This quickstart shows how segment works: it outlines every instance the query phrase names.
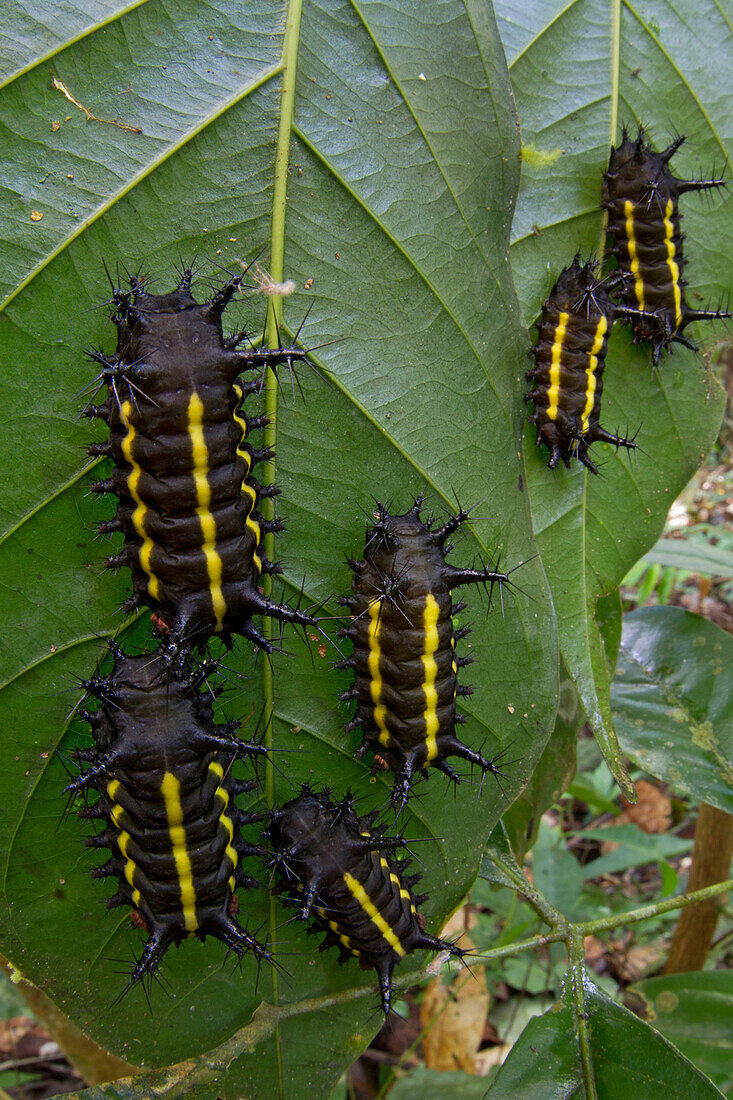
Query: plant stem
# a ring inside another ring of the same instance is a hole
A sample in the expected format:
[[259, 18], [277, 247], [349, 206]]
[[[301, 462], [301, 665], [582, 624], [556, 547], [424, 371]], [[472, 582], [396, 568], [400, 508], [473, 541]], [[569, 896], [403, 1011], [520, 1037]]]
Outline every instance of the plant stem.
[[547, 921], [553, 929], [550, 933], [539, 935], [499, 948], [479, 953], [475, 956], [478, 961], [485, 962], [510, 956], [514, 953], [562, 941], [568, 943], [573, 936], [583, 938], [601, 931], [610, 930], [660, 915], [667, 912], [685, 908], [728, 892], [733, 888], [733, 880], [726, 880], [697, 891], [627, 912], [596, 920], [571, 924], [560, 913], [557, 920]]
[[598, 1100], [593, 1063], [589, 1022], [585, 999], [584, 958], [584, 935], [576, 931], [570, 931], [567, 938], [567, 943], [570, 966], [570, 992], [575, 1018], [582, 1074], [585, 1091], [585, 1100]]
[[[688, 887], [692, 891], [699, 891], [728, 873], [733, 852], [733, 815], [705, 803], [700, 803]], [[682, 912], [676, 926], [664, 973], [675, 973], [702, 969], [711, 946], [721, 906], [709, 897], [701, 903]]]
[[[283, 68], [279, 123], [275, 161], [271, 234], [270, 265], [273, 282], [283, 282], [288, 168], [293, 119], [302, 0], [290, 0], [287, 11], [282, 60]], [[274, 450], [277, 438], [278, 381], [274, 372], [268, 368], [266, 375], [265, 408], [269, 423], [265, 430], [265, 446]], [[266, 713], [265, 745], [269, 750], [273, 748], [274, 685], [272, 663], [267, 659], [263, 663], [263, 685]], [[275, 296], [270, 299], [266, 329], [266, 342], [269, 347], [278, 347], [282, 316], [282, 298]], [[269, 753], [266, 759], [266, 798], [269, 808], [274, 805], [274, 771]], [[276, 1040], [279, 1094], [283, 1095], [283, 1078], [279, 1027], [276, 1020], [274, 1028]], [[271, 893], [269, 919], [271, 949], [276, 950], [276, 902]], [[263, 481], [266, 486], [274, 485], [276, 477], [275, 461], [270, 459], [265, 465]], [[271, 562], [275, 559], [273, 531], [264, 536], [264, 551]], [[274, 518], [274, 504], [271, 497], [261, 501], [264, 519]], [[279, 1000], [277, 972], [273, 966], [272, 973], [273, 1004], [277, 1005]], [[272, 577], [266, 574], [263, 578], [264, 595], [269, 596], [272, 590]], [[264, 636], [272, 639], [272, 622], [267, 616], [264, 622]]]

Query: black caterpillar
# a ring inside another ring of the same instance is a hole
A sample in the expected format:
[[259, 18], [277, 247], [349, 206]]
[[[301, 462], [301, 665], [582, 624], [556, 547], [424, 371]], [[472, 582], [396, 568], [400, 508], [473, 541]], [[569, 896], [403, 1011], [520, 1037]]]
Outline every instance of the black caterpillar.
[[472, 694], [469, 687], [457, 685], [457, 669], [470, 663], [473, 658], [456, 656], [455, 643], [469, 632], [468, 626], [454, 631], [452, 616], [466, 605], [452, 603], [451, 589], [466, 584], [508, 584], [508, 575], [487, 569], [459, 569], [446, 562], [448, 536], [469, 517], [462, 509], [436, 530], [420, 518], [422, 495], [405, 515], [391, 516], [385, 506], [378, 504], [377, 523], [367, 530], [363, 561], [349, 561], [353, 574], [353, 595], [339, 601], [351, 611], [351, 624], [338, 633], [353, 640], [353, 655], [336, 666], [355, 670], [355, 685], [340, 696], [342, 700], [357, 702], [356, 714], [346, 731], [362, 726], [363, 740], [356, 759], [372, 749], [377, 763], [390, 768], [395, 774], [392, 805], [403, 808], [416, 774], [434, 766], [458, 783], [459, 777], [445, 759], [455, 755], [499, 776], [497, 765], [456, 738], [455, 726], [466, 719], [456, 713], [456, 697]]
[[264, 532], [282, 530], [279, 520], [265, 521], [258, 510], [260, 501], [279, 492], [275, 486], [262, 487], [252, 475], [254, 465], [273, 456], [270, 449], [255, 450], [247, 440], [249, 429], [267, 425], [266, 417], [247, 418], [243, 400], [261, 387], [261, 380], [237, 381], [242, 372], [305, 359], [307, 353], [294, 347], [239, 350], [244, 332], [224, 340], [221, 319], [225, 308], [240, 286], [243, 276], [233, 278], [202, 305], [190, 293], [192, 270], [184, 269], [178, 288], [165, 295], [148, 294], [142, 281], [132, 277], [129, 292], [115, 291], [113, 320], [119, 330], [116, 354], [91, 353], [103, 368], [98, 379], [109, 387], [105, 403], [86, 407], [85, 415], [108, 422], [110, 440], [90, 446], [89, 454], [110, 456], [116, 464], [112, 476], [91, 486], [96, 493], [113, 493], [120, 499], [114, 518], [99, 525], [100, 533], [124, 532], [123, 552], [107, 559], [108, 568], [131, 567], [134, 593], [124, 606], [127, 611], [146, 605], [152, 609], [156, 626], [174, 642], [195, 643], [220, 633], [227, 641], [231, 632], [241, 634], [268, 652], [273, 648], [252, 623], [253, 614], [266, 614], [282, 622], [314, 625], [317, 620], [302, 611], [272, 602], [257, 589], [261, 573], [280, 573], [280, 567], [266, 559], [261, 543]]
[[113, 673], [83, 682], [89, 697], [99, 699], [99, 710], [80, 712], [93, 728], [94, 748], [75, 752], [83, 772], [66, 789], [72, 795], [97, 790], [99, 800], [82, 808], [79, 816], [104, 823], [102, 832], [87, 839], [88, 847], [112, 849], [111, 859], [91, 873], [94, 878], [118, 877], [119, 887], [106, 906], [133, 906], [133, 922], [148, 932], [148, 941], [124, 991], [156, 971], [168, 947], [194, 935], [203, 941], [208, 934], [220, 940], [239, 957], [250, 950], [258, 960], [271, 959], [271, 953], [237, 923], [235, 889], [256, 884], [241, 868], [241, 858], [261, 852], [243, 840], [240, 827], [261, 817], [235, 809], [232, 796], [253, 787], [252, 780], [235, 781], [229, 774], [233, 760], [253, 758], [266, 752], [262, 745], [238, 738], [232, 725], [218, 726], [213, 722], [211, 692], [199, 692], [212, 663], [188, 668], [185, 676], [175, 676], [159, 651], [129, 658], [112, 642]]
[[619, 268], [627, 277], [620, 285], [620, 294], [624, 304], [638, 311], [631, 322], [635, 341], [651, 341], [654, 366], [658, 364], [662, 351], [669, 350], [674, 340], [696, 351], [695, 346], [682, 332], [693, 321], [731, 317], [730, 311], [691, 309], [686, 302], [682, 272], [686, 262], [682, 251], [683, 235], [680, 230], [679, 195], [689, 191], [701, 191], [726, 186], [722, 179], [680, 180], [672, 174], [668, 163], [685, 139], [679, 136], [663, 152], [656, 152], [646, 143], [644, 131], [640, 126], [636, 140], [631, 140], [625, 128], [620, 147], [611, 149], [608, 168], [603, 177], [603, 207], [608, 213], [607, 231], [614, 241], [607, 251], [616, 258]]
[[546, 446], [550, 452], [548, 466], [554, 469], [561, 458], [567, 468], [574, 456], [594, 474], [599, 471], [588, 455], [589, 445], [601, 441], [631, 450], [636, 446], [633, 439], [611, 434], [600, 426], [600, 409], [608, 336], [615, 317], [636, 311], [615, 306], [609, 295], [609, 286], [618, 279], [597, 280], [594, 261], [582, 265], [577, 254], [571, 265], [563, 270], [542, 307], [537, 344], [531, 349], [536, 365], [526, 376], [535, 385], [526, 398], [534, 403], [534, 414], [528, 419], [537, 426], [537, 444]]
[[416, 908], [425, 898], [416, 898], [411, 891], [420, 876], [403, 877], [408, 860], [396, 861], [392, 852], [407, 845], [401, 837], [387, 837], [373, 827], [375, 815], [360, 818], [353, 810], [353, 797], [348, 795], [339, 803], [332, 802], [329, 789], [316, 793], [306, 784], [299, 795], [276, 812], [266, 834], [275, 852], [273, 863], [287, 896], [299, 906], [299, 917], [314, 920], [318, 929], [327, 932], [323, 947], [336, 946], [340, 948], [340, 963], [355, 955], [364, 968], [375, 967], [379, 978], [382, 1007], [385, 1015], [389, 1014], [392, 993], [391, 978], [394, 967], [406, 955], [418, 949], [443, 950], [461, 958], [465, 951], [453, 944], [425, 933], [423, 920]]

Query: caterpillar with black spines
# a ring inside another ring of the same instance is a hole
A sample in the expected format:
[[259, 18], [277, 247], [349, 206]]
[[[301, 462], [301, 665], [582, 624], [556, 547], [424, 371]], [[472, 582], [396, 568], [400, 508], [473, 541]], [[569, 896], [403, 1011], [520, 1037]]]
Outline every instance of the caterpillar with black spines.
[[361, 726], [363, 737], [357, 760], [371, 749], [376, 764], [394, 772], [392, 803], [399, 810], [405, 805], [415, 778], [437, 768], [457, 784], [461, 779], [446, 760], [453, 755], [501, 778], [499, 766], [458, 739], [455, 726], [466, 718], [457, 712], [457, 698], [471, 694], [471, 687], [458, 685], [458, 670], [472, 662], [471, 656], [458, 657], [455, 644], [470, 632], [468, 626], [455, 630], [452, 618], [466, 606], [452, 601], [453, 588], [470, 585], [509, 585], [509, 574], [490, 569], [457, 568], [446, 561], [449, 537], [469, 516], [462, 508], [438, 528], [432, 529], [433, 521], [420, 518], [422, 495], [407, 513], [394, 516], [379, 502], [374, 526], [367, 527], [363, 560], [348, 562], [353, 572], [352, 595], [339, 600], [351, 613], [351, 623], [338, 634], [353, 641], [353, 654], [335, 666], [354, 670], [354, 685], [339, 697], [344, 701], [356, 701], [356, 714], [346, 727], [347, 732]]
[[427, 898], [414, 896], [413, 889], [421, 876], [404, 876], [409, 860], [395, 858], [398, 851], [407, 847], [403, 837], [387, 837], [375, 824], [376, 814], [361, 817], [355, 813], [353, 795], [334, 802], [328, 789], [317, 792], [306, 783], [298, 795], [274, 813], [265, 835], [274, 851], [270, 863], [275, 870], [281, 894], [299, 909], [298, 917], [312, 923], [314, 932], [325, 932], [324, 947], [338, 946], [342, 963], [355, 956], [364, 968], [374, 967], [378, 975], [382, 1008], [386, 1017], [391, 1008], [393, 968], [405, 957], [416, 950], [446, 951], [459, 958], [466, 954], [463, 948], [425, 932], [425, 922], [417, 907]]
[[268, 561], [263, 549], [263, 535], [283, 529], [280, 520], [264, 520], [259, 503], [280, 491], [274, 486], [264, 486], [252, 475], [256, 465], [273, 457], [271, 449], [252, 447], [250, 430], [268, 425], [267, 417], [249, 417], [245, 407], [247, 397], [261, 388], [261, 376], [244, 380], [241, 374], [305, 360], [308, 353], [295, 346], [272, 349], [239, 347], [247, 336], [242, 332], [223, 338], [222, 313], [240, 287], [244, 274], [231, 279], [202, 304], [191, 295], [192, 270], [186, 267], [175, 290], [158, 296], [148, 292], [145, 281], [132, 276], [128, 291], [114, 290], [114, 320], [118, 334], [116, 354], [91, 353], [102, 369], [97, 381], [107, 387], [107, 399], [83, 410], [90, 419], [102, 418], [109, 426], [109, 438], [88, 448], [91, 456], [109, 456], [115, 465], [111, 476], [93, 483], [92, 492], [115, 494], [119, 502], [114, 517], [98, 525], [100, 534], [123, 533], [123, 550], [107, 559], [108, 568], [130, 567], [134, 592], [123, 609], [151, 608], [155, 626], [174, 646], [201, 643], [218, 634], [225, 640], [238, 633], [269, 653], [273, 646], [254, 625], [252, 615], [261, 614], [287, 624], [317, 625], [313, 615], [266, 598], [259, 589], [263, 575], [282, 572], [279, 565]]
[[633, 437], [614, 435], [600, 425], [601, 402], [608, 337], [615, 318], [620, 315], [635, 315], [637, 310], [615, 305], [610, 296], [610, 288], [622, 279], [622, 274], [602, 281], [597, 278], [597, 265], [592, 259], [583, 264], [577, 254], [571, 265], [563, 269], [543, 305], [539, 322], [537, 344], [530, 350], [536, 363], [526, 376], [534, 385], [524, 399], [533, 401], [534, 411], [528, 420], [537, 426], [537, 445], [545, 446], [549, 451], [548, 467], [554, 470], [560, 460], [569, 468], [573, 458], [578, 459], [591, 473], [598, 474], [598, 468], [587, 452], [593, 443], [602, 442], [630, 451], [637, 447]]
[[255, 761], [267, 752], [260, 743], [239, 738], [234, 724], [216, 725], [213, 718], [213, 692], [206, 679], [216, 664], [181, 660], [177, 672], [159, 651], [127, 657], [116, 643], [108, 643], [115, 662], [109, 676], [96, 675], [83, 683], [88, 701], [98, 700], [97, 710], [81, 709], [80, 714], [91, 724], [94, 746], [74, 752], [81, 773], [65, 788], [70, 797], [82, 796], [85, 802], [78, 815], [101, 825], [103, 830], [87, 839], [87, 847], [112, 850], [110, 858], [91, 873], [94, 879], [117, 878], [119, 888], [107, 901], [107, 907], [131, 906], [133, 923], [149, 935], [123, 992], [155, 975], [168, 948], [192, 936], [217, 938], [239, 957], [250, 951], [258, 961], [272, 959], [270, 951], [235, 920], [238, 905], [235, 890], [259, 884], [243, 870], [242, 860], [262, 852], [242, 838], [242, 826], [261, 820], [261, 814], [244, 813], [233, 804], [235, 796], [256, 786], [252, 779], [235, 780], [230, 773], [234, 760]]
[[640, 125], [635, 141], [624, 127], [621, 144], [611, 149], [609, 164], [603, 176], [602, 206], [607, 212], [607, 232], [611, 240], [606, 249], [626, 277], [618, 286], [620, 301], [637, 312], [625, 318], [632, 326], [634, 341], [651, 342], [654, 367], [658, 365], [661, 355], [677, 342], [695, 351], [697, 347], [683, 332], [694, 321], [726, 319], [732, 316], [731, 311], [691, 309], [686, 300], [684, 271], [683, 236], [680, 226], [679, 197], [686, 192], [718, 189], [726, 185], [721, 178], [679, 179], [671, 170], [669, 162], [686, 138], [679, 136], [660, 152], [656, 152], [646, 140], [645, 132]]

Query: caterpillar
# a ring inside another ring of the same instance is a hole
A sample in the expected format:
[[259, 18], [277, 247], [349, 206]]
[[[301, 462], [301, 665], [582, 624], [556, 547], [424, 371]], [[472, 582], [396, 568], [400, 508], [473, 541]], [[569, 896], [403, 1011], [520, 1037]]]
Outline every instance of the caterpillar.
[[262, 745], [236, 737], [234, 724], [215, 725], [212, 714], [212, 693], [199, 690], [215, 664], [207, 661], [195, 669], [190, 659], [185, 674], [174, 674], [161, 651], [128, 657], [115, 643], [108, 644], [115, 662], [109, 676], [96, 675], [83, 683], [87, 701], [96, 699], [100, 705], [93, 712], [82, 707], [79, 714], [91, 724], [94, 745], [74, 752], [81, 772], [66, 789], [71, 798], [81, 793], [85, 803], [78, 816], [103, 824], [101, 832], [86, 839], [87, 847], [112, 850], [110, 859], [92, 872], [93, 879], [118, 878], [119, 887], [106, 906], [132, 906], [133, 924], [148, 931], [148, 939], [123, 992], [154, 974], [169, 946], [192, 936], [217, 938], [239, 957], [250, 950], [258, 960], [271, 960], [271, 952], [236, 922], [236, 888], [258, 884], [241, 867], [242, 858], [261, 852], [243, 840], [240, 827], [260, 819], [260, 815], [244, 813], [233, 805], [234, 796], [253, 787], [253, 780], [234, 780], [229, 771], [234, 760], [254, 759], [266, 751]]
[[670, 351], [673, 341], [697, 351], [696, 346], [684, 334], [684, 329], [693, 321], [721, 319], [732, 316], [728, 311], [690, 309], [685, 297], [683, 235], [680, 229], [679, 196], [687, 192], [715, 189], [726, 185], [721, 178], [681, 180], [673, 175], [668, 163], [686, 138], [679, 136], [663, 151], [657, 152], [647, 143], [644, 131], [640, 126], [636, 140], [632, 140], [624, 127], [621, 145], [612, 147], [608, 167], [603, 177], [602, 204], [608, 215], [607, 232], [614, 241], [607, 249], [627, 278], [619, 284], [619, 294], [623, 303], [637, 311], [631, 322], [635, 341], [651, 342], [653, 362], [657, 366], [663, 351]]
[[407, 845], [402, 837], [386, 837], [374, 824], [376, 814], [360, 817], [354, 812], [354, 798], [350, 794], [335, 803], [328, 788], [316, 793], [307, 783], [296, 797], [275, 812], [265, 835], [274, 850], [271, 861], [284, 896], [299, 907], [299, 918], [314, 921], [315, 929], [327, 932], [322, 947], [337, 946], [340, 950], [340, 963], [355, 956], [364, 968], [374, 967], [378, 974], [383, 1014], [389, 1015], [392, 993], [391, 978], [395, 966], [409, 953], [421, 949], [445, 951], [462, 958], [464, 950], [449, 942], [425, 933], [425, 923], [417, 908], [425, 899], [414, 896], [412, 890], [421, 876], [404, 877], [408, 860], [397, 861], [394, 853]]
[[90, 456], [109, 456], [115, 465], [111, 477], [94, 482], [92, 492], [117, 495], [116, 516], [98, 525], [99, 534], [124, 533], [122, 551], [106, 559], [107, 568], [131, 567], [134, 593], [122, 608], [128, 612], [147, 605], [153, 612], [153, 623], [175, 643], [201, 642], [218, 633], [226, 642], [234, 632], [270, 653], [272, 646], [251, 622], [254, 614], [268, 615], [281, 622], [315, 625], [315, 617], [265, 597], [257, 588], [262, 574], [281, 572], [280, 566], [267, 560], [261, 544], [264, 533], [283, 529], [279, 520], [264, 520], [258, 508], [262, 499], [279, 493], [275, 486], [262, 486], [253, 475], [254, 466], [273, 457], [270, 448], [255, 449], [248, 440], [250, 430], [268, 425], [267, 417], [249, 417], [243, 404], [248, 396], [261, 388], [261, 379], [243, 381], [240, 374], [305, 359], [307, 353], [295, 347], [241, 350], [246, 333], [223, 338], [222, 314], [241, 284], [243, 276], [233, 278], [201, 305], [191, 295], [192, 270], [186, 267], [175, 290], [158, 296], [147, 292], [144, 280], [130, 278], [130, 290], [113, 292], [118, 340], [115, 354], [90, 353], [102, 368], [97, 382], [108, 387], [103, 404], [90, 403], [83, 413], [92, 420], [99, 418], [109, 424], [109, 439], [89, 446]]
[[348, 560], [353, 573], [352, 595], [339, 600], [351, 612], [351, 623], [338, 634], [353, 641], [353, 654], [335, 666], [354, 670], [354, 685], [339, 696], [344, 701], [356, 701], [356, 714], [345, 730], [362, 727], [363, 741], [356, 759], [373, 750], [376, 763], [394, 772], [393, 806], [403, 808], [416, 775], [436, 767], [458, 784], [459, 777], [446, 760], [454, 755], [500, 777], [498, 765], [459, 741], [454, 728], [466, 718], [456, 712], [457, 697], [471, 695], [471, 688], [458, 685], [457, 671], [473, 658], [456, 656], [455, 643], [469, 632], [468, 626], [455, 631], [452, 617], [466, 606], [452, 603], [451, 589], [470, 584], [507, 585], [510, 576], [487, 569], [458, 569], [447, 562], [448, 538], [469, 516], [462, 508], [435, 531], [419, 516], [423, 499], [421, 495], [407, 513], [394, 516], [379, 502], [374, 527], [367, 527], [363, 561]]
[[542, 308], [537, 343], [531, 350], [536, 366], [526, 374], [534, 386], [526, 398], [534, 403], [534, 412], [528, 419], [537, 426], [537, 444], [546, 446], [550, 452], [548, 467], [554, 469], [560, 459], [568, 468], [573, 457], [577, 458], [591, 473], [598, 474], [598, 468], [589, 457], [588, 447], [595, 442], [604, 442], [630, 450], [636, 447], [634, 439], [611, 434], [600, 426], [600, 410], [608, 336], [616, 315], [637, 312], [614, 306], [608, 288], [618, 282], [621, 276], [599, 282], [593, 260], [583, 264], [577, 254], [571, 265], [563, 269]]

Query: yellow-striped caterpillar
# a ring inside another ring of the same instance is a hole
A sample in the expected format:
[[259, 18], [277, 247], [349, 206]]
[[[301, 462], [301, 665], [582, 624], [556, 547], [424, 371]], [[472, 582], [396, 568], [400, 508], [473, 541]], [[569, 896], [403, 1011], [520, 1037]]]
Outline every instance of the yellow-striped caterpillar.
[[90, 699], [98, 699], [98, 709], [80, 711], [92, 728], [94, 747], [75, 752], [82, 773], [66, 789], [72, 795], [83, 793], [86, 802], [79, 816], [102, 824], [102, 831], [86, 840], [89, 847], [111, 849], [111, 857], [92, 873], [94, 878], [117, 878], [119, 890], [107, 900], [107, 907], [132, 906], [134, 923], [149, 933], [144, 949], [131, 974], [127, 988], [154, 975], [168, 947], [191, 936], [219, 938], [238, 957], [251, 950], [258, 960], [271, 960], [270, 952], [235, 920], [237, 887], [257, 884], [242, 869], [241, 859], [261, 851], [244, 841], [240, 827], [261, 818], [236, 809], [234, 796], [253, 787], [253, 780], [235, 780], [230, 773], [233, 761], [252, 759], [266, 752], [261, 744], [239, 739], [232, 724], [215, 726], [212, 714], [212, 692], [199, 690], [211, 668], [210, 662], [175, 673], [159, 651], [128, 657], [113, 643], [109, 643], [115, 662], [110, 676], [96, 676], [83, 683]]
[[263, 487], [252, 474], [257, 463], [272, 458], [271, 450], [254, 448], [248, 438], [250, 429], [267, 425], [266, 417], [247, 417], [243, 401], [262, 386], [260, 377], [244, 382], [240, 374], [305, 359], [307, 353], [295, 347], [272, 349], [241, 348], [246, 333], [224, 339], [221, 316], [244, 278], [236, 276], [201, 305], [190, 294], [192, 271], [186, 268], [175, 291], [160, 295], [149, 294], [143, 280], [131, 277], [129, 291], [113, 291], [118, 338], [116, 354], [91, 353], [102, 368], [98, 381], [108, 387], [105, 403], [88, 405], [85, 414], [109, 424], [109, 440], [90, 446], [90, 455], [112, 457], [113, 475], [92, 485], [93, 492], [115, 494], [119, 501], [114, 518], [99, 525], [100, 533], [124, 533], [123, 551], [107, 559], [108, 568], [131, 567], [134, 592], [124, 609], [150, 606], [156, 626], [176, 643], [205, 642], [212, 634], [241, 634], [266, 651], [273, 648], [252, 623], [253, 614], [269, 615], [283, 623], [315, 624], [313, 616], [270, 600], [259, 591], [261, 574], [281, 571], [265, 557], [261, 540], [265, 532], [281, 530], [279, 520], [264, 520], [259, 510], [260, 501], [279, 492], [275, 486]]
[[392, 993], [391, 978], [395, 966], [407, 955], [416, 950], [446, 951], [461, 958], [465, 950], [425, 932], [425, 923], [417, 908], [424, 898], [416, 898], [412, 891], [420, 876], [404, 877], [407, 860], [398, 861], [393, 853], [407, 846], [401, 837], [386, 837], [374, 824], [374, 815], [359, 817], [353, 809], [354, 799], [347, 795], [341, 802], [333, 802], [330, 790], [317, 792], [306, 784], [298, 795], [275, 813], [266, 834], [275, 853], [272, 862], [286, 897], [298, 906], [301, 919], [313, 921], [314, 930], [326, 932], [324, 946], [338, 946], [341, 962], [355, 956], [364, 968], [374, 967], [378, 974], [383, 1012], [389, 1014]]
[[651, 342], [654, 366], [675, 341], [695, 350], [695, 346], [684, 334], [684, 329], [693, 321], [722, 319], [731, 316], [730, 311], [690, 309], [685, 296], [683, 237], [680, 228], [679, 196], [685, 192], [715, 189], [725, 186], [724, 181], [716, 178], [685, 180], [675, 177], [669, 166], [670, 161], [685, 139], [679, 136], [663, 151], [656, 153], [646, 141], [642, 127], [633, 141], [624, 128], [621, 145], [611, 150], [608, 167], [603, 177], [603, 206], [608, 216], [607, 232], [613, 240], [606, 251], [616, 258], [619, 268], [627, 277], [619, 286], [621, 301], [637, 313], [628, 316], [636, 341]]
[[548, 467], [555, 468], [561, 459], [568, 468], [572, 458], [578, 458], [593, 474], [599, 471], [589, 456], [587, 448], [595, 442], [604, 442], [630, 450], [636, 447], [633, 438], [610, 434], [600, 424], [600, 410], [608, 336], [615, 317], [622, 312], [636, 313], [614, 305], [609, 295], [609, 284], [618, 280], [598, 281], [593, 260], [583, 265], [577, 254], [571, 265], [562, 271], [542, 307], [537, 343], [531, 350], [536, 366], [526, 374], [534, 386], [526, 398], [534, 403], [534, 413], [528, 419], [537, 426], [537, 444], [546, 446], [550, 452]]
[[406, 514], [392, 516], [384, 505], [378, 503], [375, 526], [367, 528], [363, 560], [349, 562], [353, 572], [353, 594], [339, 601], [351, 611], [351, 624], [339, 632], [353, 641], [353, 655], [336, 666], [354, 670], [355, 684], [340, 699], [357, 703], [356, 715], [345, 729], [363, 728], [363, 741], [356, 758], [372, 749], [376, 762], [394, 773], [393, 805], [400, 808], [405, 804], [415, 776], [435, 767], [458, 783], [459, 777], [446, 760], [454, 755], [498, 776], [498, 765], [457, 739], [456, 724], [466, 720], [456, 709], [457, 698], [471, 694], [471, 688], [458, 685], [458, 670], [473, 659], [456, 655], [455, 644], [469, 632], [468, 626], [455, 631], [452, 617], [466, 605], [452, 602], [451, 590], [466, 585], [502, 586], [510, 581], [508, 575], [489, 569], [460, 569], [446, 562], [449, 536], [469, 517], [462, 509], [435, 530], [420, 518], [421, 496]]

